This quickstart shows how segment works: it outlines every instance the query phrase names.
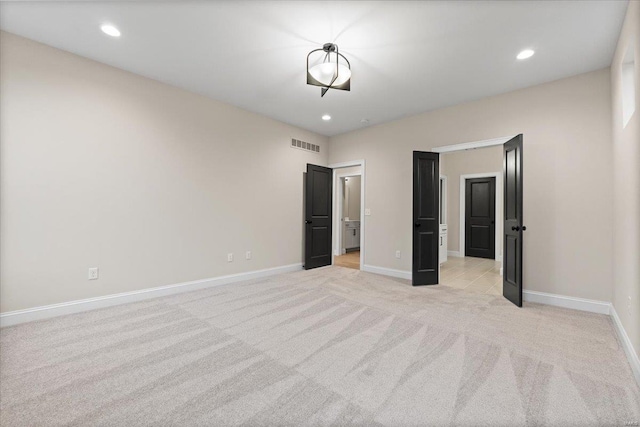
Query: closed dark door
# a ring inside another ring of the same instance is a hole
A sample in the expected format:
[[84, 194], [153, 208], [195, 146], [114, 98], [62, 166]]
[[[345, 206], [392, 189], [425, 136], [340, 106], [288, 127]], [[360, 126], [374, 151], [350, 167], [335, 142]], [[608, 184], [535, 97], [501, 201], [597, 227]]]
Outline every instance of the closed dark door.
[[439, 258], [438, 254], [439, 246], [439, 153], [413, 151], [413, 242], [412, 285], [424, 285], [437, 284], [439, 277]]
[[495, 186], [496, 182], [494, 177], [466, 179], [465, 198], [465, 256], [495, 259]]
[[522, 235], [526, 228], [523, 223], [523, 136], [519, 135], [504, 144], [504, 159], [503, 163], [504, 183], [504, 228], [503, 261], [503, 296], [518, 306], [522, 307], [523, 269], [523, 242]]
[[332, 243], [332, 181], [333, 176], [332, 169], [307, 163], [307, 169], [305, 189], [305, 260], [304, 269], [309, 269], [331, 265]]

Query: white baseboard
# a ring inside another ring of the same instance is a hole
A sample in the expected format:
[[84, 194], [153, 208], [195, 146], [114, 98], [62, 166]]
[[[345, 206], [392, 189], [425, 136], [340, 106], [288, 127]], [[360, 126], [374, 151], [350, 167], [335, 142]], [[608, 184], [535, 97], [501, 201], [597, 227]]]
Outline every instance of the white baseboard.
[[[246, 280], [261, 278], [290, 272], [299, 271], [302, 267], [301, 263], [278, 267], [199, 280], [123, 293], [62, 303], [3, 313], [0, 314], [0, 328], [32, 321], [44, 319], [144, 300], [238, 282]], [[640, 386], [640, 360], [612, 304], [608, 302], [571, 297], [534, 291], [523, 291], [523, 297], [525, 301], [608, 315], [610, 315], [630, 364], [636, 380]], [[362, 271], [394, 277], [411, 280], [411, 272], [368, 265], [364, 265]]]
[[8, 312], [0, 314], [0, 327], [10, 326], [22, 323], [102, 308], [165, 296], [233, 283], [241, 281], [266, 277], [301, 270], [302, 264], [299, 263], [277, 267], [199, 280], [129, 292], [61, 303]]
[[615, 328], [619, 336], [621, 343], [631, 367], [632, 371], [639, 386], [640, 386], [640, 359], [623, 326], [612, 303], [610, 314]]
[[[464, 257], [464, 255], [459, 252], [461, 251], [447, 251], [447, 255], [451, 257]], [[495, 261], [500, 262], [502, 262], [502, 255], [496, 255], [495, 260]]]
[[362, 271], [378, 274], [399, 278], [411, 280], [412, 279], [412, 275], [411, 271], [398, 270], [380, 267], [368, 265], [364, 265], [362, 268]]
[[[447, 255], [451, 257], [464, 257], [464, 255], [459, 252], [461, 251], [447, 251]], [[502, 255], [496, 255], [496, 256], [495, 260], [498, 262], [502, 262]]]
[[561, 307], [590, 312], [608, 315], [610, 314], [611, 303], [607, 302], [560, 295], [533, 291], [524, 290], [523, 293], [523, 297], [524, 301], [537, 303]]
[[525, 301], [538, 303], [578, 310], [602, 314], [610, 316], [630, 365], [634, 376], [639, 386], [640, 384], [640, 359], [623, 326], [613, 305], [609, 302], [585, 299], [545, 293], [533, 291], [523, 291], [523, 297]]

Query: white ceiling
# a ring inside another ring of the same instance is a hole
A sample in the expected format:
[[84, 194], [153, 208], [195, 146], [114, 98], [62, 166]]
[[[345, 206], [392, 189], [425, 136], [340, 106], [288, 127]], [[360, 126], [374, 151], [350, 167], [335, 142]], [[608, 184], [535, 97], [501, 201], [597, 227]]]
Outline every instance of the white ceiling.
[[[331, 136], [363, 127], [361, 120], [366, 117], [372, 125], [609, 66], [627, 6], [627, 1], [549, 1], [345, 2], [224, 1], [126, 2], [5, 2], [0, 5], [0, 27], [4, 30], [126, 70], [164, 82], [322, 134]], [[306, 85], [305, 64], [307, 53], [326, 42], [335, 42], [352, 64], [351, 92], [332, 90], [321, 99], [319, 88]], [[107, 22], [119, 27], [123, 35], [117, 39], [104, 35], [98, 27]], [[524, 48], [535, 48], [536, 56], [524, 61], [516, 61], [515, 55]], [[327, 113], [334, 118], [329, 122], [322, 122], [321, 116]]]

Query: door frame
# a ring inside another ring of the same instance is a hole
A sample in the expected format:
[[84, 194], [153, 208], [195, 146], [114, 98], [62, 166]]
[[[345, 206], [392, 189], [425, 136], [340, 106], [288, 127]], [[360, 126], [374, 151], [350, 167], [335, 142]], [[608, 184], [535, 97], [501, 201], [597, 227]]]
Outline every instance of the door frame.
[[[502, 172], [488, 172], [486, 173], [477, 173], [460, 175], [460, 230], [459, 253], [461, 257], [464, 257], [466, 252], [465, 238], [466, 224], [466, 180], [477, 178], [495, 178], [495, 224], [497, 225], [499, 220], [502, 221], [504, 216], [499, 208], [500, 203], [503, 199], [502, 178]], [[499, 227], [495, 226], [495, 261], [502, 262], [502, 233], [499, 233]]]
[[[365, 221], [365, 202], [366, 196], [365, 192], [366, 172], [364, 159], [354, 160], [330, 164], [327, 166], [333, 170], [333, 181], [332, 185], [335, 187], [338, 179], [339, 169], [344, 168], [358, 166], [361, 168], [360, 172], [361, 180], [361, 193], [360, 232], [360, 270], [362, 271], [365, 264], [365, 240], [366, 234], [365, 230], [366, 226]], [[333, 214], [334, 227], [341, 227], [339, 212], [337, 207], [337, 203], [333, 203]], [[334, 265], [334, 261], [336, 250], [336, 245], [333, 243], [332, 258], [331, 264]], [[340, 250], [340, 238], [336, 239], [338, 251]], [[358, 174], [351, 173], [350, 174], [346, 174], [343, 176], [354, 176]], [[334, 202], [338, 196], [335, 191], [334, 192]]]
[[510, 135], [512, 136], [501, 137], [484, 140], [462, 143], [441, 146], [430, 149], [430, 151], [441, 154], [443, 153], [461, 151], [486, 147], [499, 145], [503, 145], [518, 135]]

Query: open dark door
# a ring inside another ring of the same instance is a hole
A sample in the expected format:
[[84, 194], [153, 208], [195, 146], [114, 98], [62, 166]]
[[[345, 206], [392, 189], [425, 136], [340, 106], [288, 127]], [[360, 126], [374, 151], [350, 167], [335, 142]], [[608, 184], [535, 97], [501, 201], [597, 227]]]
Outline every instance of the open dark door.
[[333, 176], [332, 169], [307, 163], [305, 198], [305, 261], [304, 266], [305, 270], [324, 266], [331, 265], [332, 257], [332, 188]]
[[438, 283], [439, 275], [439, 160], [439, 154], [430, 152], [423, 152], [413, 151], [413, 242], [412, 285], [429, 285]]
[[503, 256], [503, 296], [518, 306], [522, 307], [523, 272], [522, 268], [523, 250], [522, 232], [527, 229], [523, 224], [523, 137], [521, 133], [504, 144], [504, 159], [503, 163], [504, 183], [504, 233]]

